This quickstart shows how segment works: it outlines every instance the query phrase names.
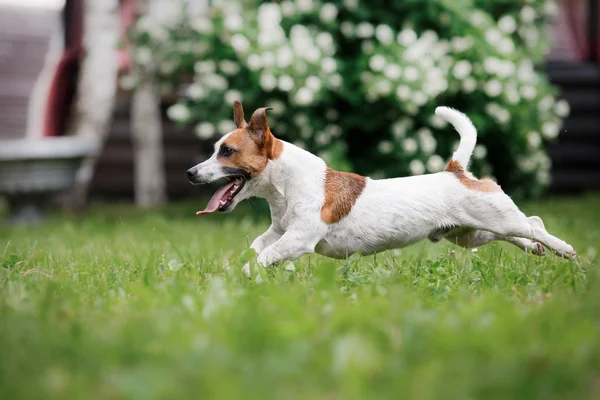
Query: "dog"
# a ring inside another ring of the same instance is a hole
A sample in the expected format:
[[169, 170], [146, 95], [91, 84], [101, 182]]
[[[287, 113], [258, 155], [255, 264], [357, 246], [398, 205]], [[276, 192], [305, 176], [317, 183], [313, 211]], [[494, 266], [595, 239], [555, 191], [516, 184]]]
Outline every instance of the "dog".
[[[213, 195], [205, 209], [196, 213], [202, 215], [216, 211], [230, 212], [242, 201], [251, 197], [264, 197], [270, 205], [271, 224], [267, 231], [254, 240], [250, 247], [257, 253], [257, 262], [265, 268], [314, 252], [329, 257], [341, 259], [360, 251], [363, 256], [391, 249], [402, 248], [425, 239], [435, 242], [445, 239], [465, 248], [473, 248], [498, 240], [506, 241], [534, 255], [545, 256], [545, 246], [561, 257], [576, 259], [576, 253], [572, 246], [547, 232], [541, 219], [536, 216], [527, 217], [493, 180], [476, 178], [466, 170], [477, 140], [477, 130], [466, 115], [449, 107], [436, 107], [435, 114], [450, 123], [460, 135], [460, 142], [444, 172], [408, 177], [375, 180], [352, 173], [333, 170], [322, 159], [303, 149], [275, 137], [268, 126], [267, 107], [257, 109], [252, 115], [249, 123], [245, 122], [242, 104], [238, 100], [233, 105], [235, 129], [216, 142], [212, 157], [186, 171], [191, 184], [205, 184], [225, 179], [226, 183]], [[249, 277], [250, 271], [247, 263], [243, 270]]]

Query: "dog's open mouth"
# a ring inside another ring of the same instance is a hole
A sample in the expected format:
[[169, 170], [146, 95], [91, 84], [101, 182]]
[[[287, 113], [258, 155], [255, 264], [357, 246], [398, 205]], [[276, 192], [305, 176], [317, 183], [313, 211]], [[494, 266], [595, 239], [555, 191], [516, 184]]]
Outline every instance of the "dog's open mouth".
[[232, 203], [235, 197], [241, 190], [244, 187], [246, 180], [240, 176], [231, 177], [221, 188], [217, 190], [208, 203], [205, 209], [196, 213], [198, 215], [202, 215], [214, 212], [215, 211], [226, 211], [227, 209]]

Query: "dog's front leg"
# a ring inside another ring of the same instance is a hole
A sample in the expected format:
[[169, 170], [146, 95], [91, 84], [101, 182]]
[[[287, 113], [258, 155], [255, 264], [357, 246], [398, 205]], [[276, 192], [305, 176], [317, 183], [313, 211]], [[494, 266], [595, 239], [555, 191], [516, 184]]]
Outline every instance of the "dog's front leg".
[[[320, 240], [322, 236], [314, 236], [314, 233], [309, 230], [288, 230], [276, 241], [260, 252], [257, 259], [258, 264], [266, 268], [271, 267], [283, 261], [296, 259], [303, 255], [314, 252], [315, 246]], [[250, 272], [249, 265], [246, 264], [243, 270], [246, 276], [250, 277]]]
[[264, 249], [274, 243], [281, 238], [282, 234], [275, 228], [273, 224], [268, 228], [268, 230], [254, 240], [250, 247], [252, 249], [256, 252], [257, 255], [261, 253]]

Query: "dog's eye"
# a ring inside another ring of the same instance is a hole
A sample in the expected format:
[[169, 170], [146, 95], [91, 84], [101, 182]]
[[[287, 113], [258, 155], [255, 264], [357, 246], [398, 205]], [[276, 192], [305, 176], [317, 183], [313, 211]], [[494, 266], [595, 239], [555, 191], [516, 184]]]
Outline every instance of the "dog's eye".
[[227, 146], [222, 146], [220, 150], [220, 155], [226, 157], [228, 157], [232, 155], [234, 151], [231, 147]]

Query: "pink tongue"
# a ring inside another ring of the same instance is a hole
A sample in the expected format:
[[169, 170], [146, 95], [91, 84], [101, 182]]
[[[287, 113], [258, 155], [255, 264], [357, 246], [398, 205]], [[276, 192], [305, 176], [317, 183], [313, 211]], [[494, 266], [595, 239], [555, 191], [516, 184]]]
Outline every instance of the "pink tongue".
[[212, 197], [208, 203], [205, 209], [196, 213], [198, 215], [202, 215], [214, 212], [219, 208], [220, 202], [222, 200], [223, 196], [228, 190], [232, 188], [236, 181], [231, 181], [219, 189]]

